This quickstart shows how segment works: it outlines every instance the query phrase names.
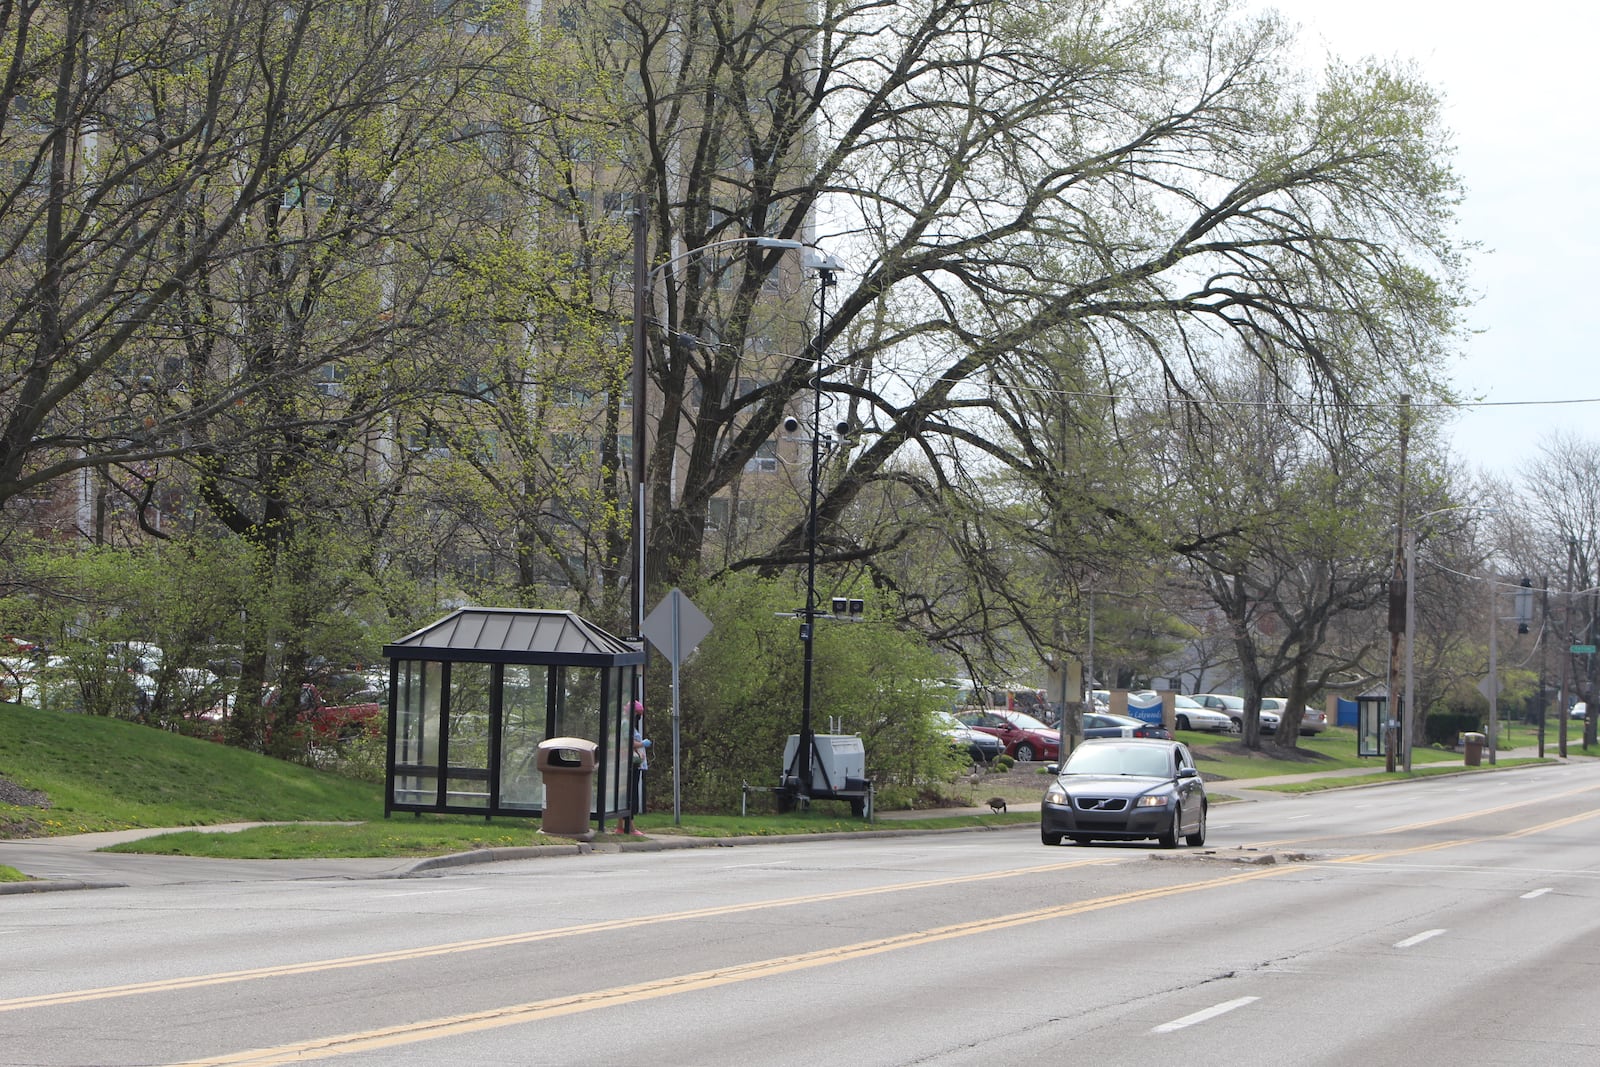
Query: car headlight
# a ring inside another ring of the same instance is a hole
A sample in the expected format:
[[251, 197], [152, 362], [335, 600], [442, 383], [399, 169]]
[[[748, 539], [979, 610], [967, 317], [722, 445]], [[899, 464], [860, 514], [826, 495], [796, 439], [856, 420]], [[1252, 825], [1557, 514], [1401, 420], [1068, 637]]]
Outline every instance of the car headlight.
[[1148, 794], [1138, 798], [1136, 802], [1136, 807], [1142, 808], [1149, 807], [1163, 807], [1167, 805], [1168, 799], [1164, 795], [1154, 794]]
[[1067, 795], [1064, 789], [1060, 785], [1056, 785], [1049, 788], [1044, 797], [1045, 803], [1061, 806], [1067, 805], [1068, 801]]

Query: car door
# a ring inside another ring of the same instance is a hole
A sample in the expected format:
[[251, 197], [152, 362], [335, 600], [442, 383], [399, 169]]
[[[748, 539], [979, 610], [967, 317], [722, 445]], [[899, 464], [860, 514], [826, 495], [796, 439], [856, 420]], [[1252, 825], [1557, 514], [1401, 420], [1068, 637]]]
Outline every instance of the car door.
[[[1173, 749], [1176, 781], [1180, 799], [1183, 832], [1198, 832], [1204, 805], [1204, 789], [1202, 780], [1186, 746], [1177, 743]], [[1188, 777], [1180, 776], [1185, 767], [1196, 771], [1195, 775]]]

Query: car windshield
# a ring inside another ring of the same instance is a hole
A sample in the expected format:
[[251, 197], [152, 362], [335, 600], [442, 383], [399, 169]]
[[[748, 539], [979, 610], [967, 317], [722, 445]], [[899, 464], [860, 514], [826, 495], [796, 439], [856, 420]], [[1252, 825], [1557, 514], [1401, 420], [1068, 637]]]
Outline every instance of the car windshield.
[[1206, 710], [1199, 703], [1192, 698], [1181, 694], [1174, 695], [1174, 706], [1188, 710]]
[[941, 729], [951, 729], [964, 730], [968, 727], [949, 712], [937, 712], [935, 718], [938, 725]]
[[1004, 717], [1017, 727], [1024, 730], [1049, 730], [1054, 729], [1028, 714], [1017, 712], [1007, 712]]
[[1062, 770], [1061, 774], [1123, 775], [1171, 778], [1170, 756], [1167, 749], [1162, 747], [1087, 744], [1075, 750]]

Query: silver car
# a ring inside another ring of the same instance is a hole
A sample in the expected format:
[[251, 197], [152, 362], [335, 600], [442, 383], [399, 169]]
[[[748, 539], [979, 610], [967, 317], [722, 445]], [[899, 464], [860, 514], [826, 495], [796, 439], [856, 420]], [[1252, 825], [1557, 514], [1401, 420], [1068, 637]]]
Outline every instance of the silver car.
[[[1238, 729], [1242, 732], [1244, 720], [1244, 703], [1241, 697], [1231, 695], [1230, 694], [1197, 694], [1192, 698], [1203, 706], [1227, 714], [1237, 725]], [[1264, 701], [1260, 714], [1260, 728], [1262, 733], [1270, 734], [1276, 731], [1280, 718], [1278, 714], [1268, 710]]]
[[[1319, 734], [1325, 731], [1328, 726], [1326, 712], [1306, 706], [1303, 708], [1299, 734], [1308, 736]], [[1263, 717], [1268, 710], [1281, 717], [1282, 712], [1287, 708], [1287, 699], [1280, 697], [1263, 697], [1261, 701]]]
[[1176, 729], [1218, 733], [1237, 732], [1238, 728], [1233, 718], [1222, 712], [1207, 708], [1193, 698], [1178, 693], [1174, 698], [1174, 722]]

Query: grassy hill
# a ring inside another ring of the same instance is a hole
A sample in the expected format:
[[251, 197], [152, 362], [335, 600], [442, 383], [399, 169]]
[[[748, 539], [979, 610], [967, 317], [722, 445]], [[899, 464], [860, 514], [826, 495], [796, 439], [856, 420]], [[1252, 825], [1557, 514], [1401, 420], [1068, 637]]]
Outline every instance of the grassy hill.
[[142, 827], [188, 826], [241, 821], [358, 820], [382, 818], [382, 786], [119, 720], [39, 711], [24, 706], [0, 703], [0, 837], [56, 835]]

